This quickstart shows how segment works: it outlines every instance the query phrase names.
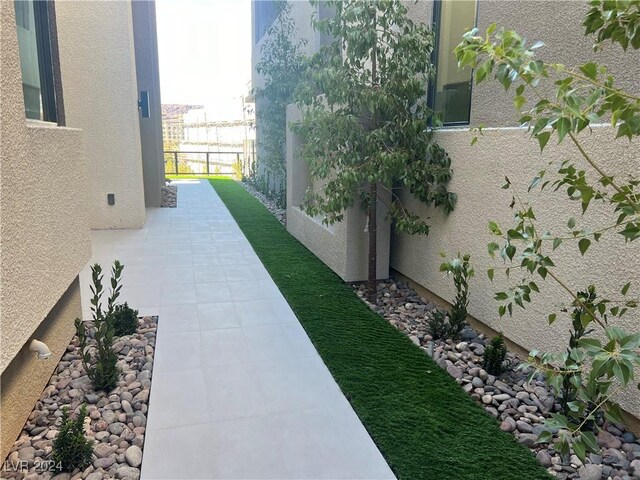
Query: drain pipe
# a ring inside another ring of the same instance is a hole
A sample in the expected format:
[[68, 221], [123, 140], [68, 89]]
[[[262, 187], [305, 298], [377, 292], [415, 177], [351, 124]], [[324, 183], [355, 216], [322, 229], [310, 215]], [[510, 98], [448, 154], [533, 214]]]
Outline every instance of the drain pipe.
[[40, 360], [45, 360], [49, 358], [52, 354], [52, 353], [47, 345], [39, 340], [33, 339], [30, 344], [29, 350], [37, 353], [37, 358]]

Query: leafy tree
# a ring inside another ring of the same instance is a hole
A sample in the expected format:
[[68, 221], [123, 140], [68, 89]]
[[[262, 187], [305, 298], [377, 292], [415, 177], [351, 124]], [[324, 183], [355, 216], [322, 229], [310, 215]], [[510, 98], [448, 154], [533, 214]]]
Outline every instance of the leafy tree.
[[[559, 162], [555, 173], [544, 168], [532, 179], [528, 190], [541, 189], [565, 190], [570, 201], [581, 204], [583, 216], [593, 201], [603, 204], [610, 215], [610, 223], [582, 229], [574, 217], [567, 220], [567, 232], [551, 232], [539, 225], [534, 209], [517, 191], [513, 196], [515, 226], [505, 229], [490, 221], [490, 231], [502, 240], [488, 244], [489, 252], [502, 258], [507, 265], [504, 270], [507, 275], [516, 268], [525, 278], [507, 290], [496, 293], [500, 315], [512, 314], [514, 305], [523, 308], [539, 290], [534, 277], [552, 280], [567, 297], [569, 304], [547, 317], [550, 324], [556, 321], [559, 313], [564, 313], [572, 322], [568, 348], [560, 354], [531, 351], [530, 360], [536, 370], [545, 374], [548, 382], [560, 396], [565, 408], [547, 423], [560, 428], [555, 446], [567, 457], [571, 448], [583, 460], [587, 451], [597, 451], [596, 432], [603, 419], [622, 423], [621, 409], [614, 400], [616, 394], [633, 383], [634, 367], [640, 366], [640, 333], [629, 333], [615, 325], [616, 321], [638, 305], [638, 299], [629, 295], [630, 282], [620, 286], [620, 298], [604, 298], [594, 285], [576, 292], [554, 267], [553, 252], [570, 242], [576, 244], [582, 256], [605, 235], [619, 234], [628, 246], [640, 237], [640, 196], [638, 179], [616, 169], [616, 162], [606, 163], [590, 152], [582, 138], [592, 124], [607, 121], [617, 130], [617, 138], [636, 139], [640, 134], [640, 96], [620, 89], [605, 66], [589, 62], [574, 68], [536, 58], [537, 50], [544, 45], [540, 42], [529, 44], [513, 30], [498, 28], [494, 23], [482, 36], [477, 29], [467, 32], [455, 51], [460, 65], [476, 68], [475, 81], [479, 83], [493, 76], [508, 90], [515, 85], [514, 104], [519, 111], [529, 104], [520, 119], [543, 150], [553, 135], [559, 142], [568, 141], [575, 147], [575, 159]], [[625, 49], [640, 49], [640, 1], [593, 0], [583, 24], [587, 34], [595, 35], [595, 49], [601, 48], [607, 39]], [[541, 86], [551, 81], [556, 88], [553, 96], [545, 95], [550, 89]], [[552, 441], [551, 433], [545, 432], [538, 439], [542, 442]], [[504, 189], [513, 187], [507, 177]], [[493, 279], [494, 268], [488, 270], [489, 279]]]
[[277, 191], [278, 186], [284, 190], [286, 183], [286, 106], [293, 102], [293, 94], [304, 71], [306, 63], [303, 51], [305, 40], [295, 40], [296, 29], [290, 14], [291, 6], [288, 1], [274, 2], [277, 9], [277, 18], [268, 29], [261, 50], [261, 56], [256, 65], [257, 72], [263, 77], [264, 83], [262, 87], [255, 88], [256, 105], [258, 160], [252, 174], [257, 177], [251, 182], [263, 193], [274, 199], [280, 199], [279, 204], [283, 207], [281, 199], [287, 199]]
[[[415, 198], [429, 205], [440, 206], [448, 213], [454, 209], [456, 195], [448, 192], [446, 186], [451, 177], [450, 160], [446, 152], [433, 141], [430, 131], [432, 116], [425, 99], [426, 83], [435, 70], [430, 60], [434, 39], [433, 33], [425, 26], [414, 24], [407, 16], [407, 9], [400, 0], [330, 0], [324, 3], [335, 9], [335, 17], [324, 20], [314, 19], [312, 24], [321, 33], [334, 39], [312, 58], [310, 68], [297, 95], [304, 119], [292, 128], [303, 140], [302, 154], [309, 166], [310, 176], [324, 184], [320, 191], [308, 191], [303, 207], [310, 215], [322, 215], [328, 224], [342, 220], [345, 211], [359, 199], [362, 206], [368, 209], [369, 252], [368, 257], [368, 299], [375, 302], [377, 249], [376, 244], [378, 201], [385, 202], [389, 217], [394, 221], [396, 231], [412, 234], [428, 234], [429, 226], [415, 214], [402, 205], [395, 190], [405, 187]], [[384, 194], [393, 200], [387, 202]]]

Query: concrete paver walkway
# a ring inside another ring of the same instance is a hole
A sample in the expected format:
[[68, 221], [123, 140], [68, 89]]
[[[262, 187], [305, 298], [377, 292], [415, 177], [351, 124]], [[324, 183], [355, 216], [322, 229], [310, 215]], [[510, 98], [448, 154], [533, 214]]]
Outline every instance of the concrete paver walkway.
[[[178, 209], [148, 209], [145, 229], [97, 231], [92, 232], [93, 257], [107, 272], [115, 258], [124, 264], [122, 300], [143, 314], [160, 315], [142, 471], [142, 479], [386, 479], [395, 477], [314, 348], [307, 335], [219, 197], [206, 181], [182, 181], [178, 182]], [[89, 267], [82, 272], [83, 314], [89, 319]]]

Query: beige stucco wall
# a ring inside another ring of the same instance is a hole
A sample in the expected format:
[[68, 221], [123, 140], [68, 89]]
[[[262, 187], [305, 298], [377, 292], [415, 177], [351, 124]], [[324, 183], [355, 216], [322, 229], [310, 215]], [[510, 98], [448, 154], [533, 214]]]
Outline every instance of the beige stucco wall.
[[[71, 338], [74, 329], [73, 320], [81, 311], [77, 275], [90, 256], [89, 226], [86, 213], [87, 195], [87, 174], [82, 132], [76, 129], [59, 127], [54, 124], [26, 120], [24, 108], [13, 2], [0, 2], [0, 313], [1, 431], [0, 458], [4, 458]], [[38, 362], [28, 350], [28, 344], [33, 337], [46, 342], [54, 356], [46, 362]]]
[[[436, 139], [451, 155], [454, 175], [449, 188], [458, 194], [459, 199], [455, 211], [448, 216], [423, 206], [410, 199], [404, 199], [424, 217], [430, 216], [432, 228], [429, 237], [395, 236], [392, 241], [391, 266], [444, 299], [452, 300], [454, 296], [453, 282], [437, 270], [442, 260], [439, 253], [444, 250], [450, 257], [459, 252], [470, 253], [477, 272], [471, 286], [470, 314], [527, 349], [560, 350], [567, 344], [568, 319], [563, 317], [551, 327], [547, 326], [547, 317], [560, 303], [569, 304], [570, 298], [550, 280], [537, 282], [541, 289], [526, 310], [516, 309], [513, 318], [498, 319], [497, 311], [498, 303], [493, 300], [494, 293], [505, 288], [507, 284], [497, 270], [493, 284], [487, 278], [486, 269], [491, 266], [501, 267], [502, 261], [492, 261], [487, 252], [487, 244], [495, 239], [488, 231], [488, 220], [495, 220], [505, 227], [512, 226], [512, 211], [509, 207], [514, 191], [533, 204], [540, 228], [554, 232], [565, 232], [567, 220], [574, 215], [578, 220], [578, 224], [587, 226], [608, 225], [613, 217], [606, 207], [594, 202], [585, 217], [581, 217], [579, 205], [568, 201], [564, 192], [527, 193], [528, 182], [553, 159], [556, 163], [564, 159], [580, 161], [575, 147], [565, 142], [559, 146], [550, 144], [541, 156], [536, 140], [530, 140], [523, 129], [488, 129], [475, 146], [469, 145], [474, 134], [466, 130], [444, 130], [437, 133]], [[553, 255], [558, 274], [573, 289], [583, 289], [594, 282], [604, 294], [617, 299], [621, 288], [628, 280], [637, 286], [640, 282], [640, 250], [635, 243], [625, 245], [620, 235], [608, 235], [592, 246], [585, 258], [581, 257], [576, 245], [566, 241]], [[612, 129], [602, 127], [582, 136], [589, 152], [610, 171], [621, 177], [626, 173], [640, 175], [639, 146], [626, 140], [613, 141]], [[624, 398], [624, 406], [636, 416], [640, 415], [640, 395], [633, 390]], [[620, 325], [636, 332], [640, 312], [628, 313]], [[513, 182], [513, 190], [501, 190], [505, 174]], [[514, 272], [511, 277], [517, 282], [521, 276]]]
[[[607, 66], [621, 88], [640, 93], [640, 83], [637, 78], [640, 61], [640, 52], [631, 50], [625, 55], [620, 47], [613, 47], [607, 43], [602, 51], [596, 53], [592, 51], [592, 37], [585, 36], [581, 23], [589, 7], [587, 1], [517, 1], [517, 7], [510, 1], [487, 1], [481, 0], [478, 5], [478, 26], [483, 32], [493, 21], [499, 25], [513, 29], [532, 42], [540, 40], [546, 44], [539, 51], [541, 58], [547, 61], [573, 65], [594, 61]], [[516, 125], [518, 117], [514, 111], [511, 97], [505, 95], [503, 87], [496, 82], [486, 82], [474, 88], [472, 98], [471, 123], [475, 125], [483, 124], [489, 126]]]
[[0, 406], [0, 423], [1, 427], [0, 436], [0, 459], [4, 459], [8, 453], [13, 443], [20, 433], [25, 421], [42, 393], [59, 360], [64, 354], [75, 332], [74, 319], [81, 316], [81, 306], [79, 282], [77, 278], [71, 285], [34, 333], [34, 337], [46, 343], [53, 355], [47, 360], [38, 360], [34, 352], [30, 352], [26, 343], [3, 372], [0, 378], [1, 389]]
[[29, 121], [25, 119], [15, 22], [15, 15], [12, 2], [0, 2], [0, 22], [2, 41], [0, 52], [0, 302], [0, 372], [4, 370], [74, 280], [90, 256], [89, 227], [86, 213], [87, 197], [87, 173], [81, 132], [75, 129], [58, 127], [49, 123]]
[[[83, 128], [89, 171], [89, 213], [90, 225], [93, 229], [116, 228], [140, 228], [145, 222], [145, 211], [139, 121], [137, 104], [138, 100], [131, 3], [123, 1], [90, 1], [86, 2], [58, 2], [56, 6], [62, 79], [64, 89], [67, 126]], [[108, 206], [107, 193], [115, 193], [115, 206]]]

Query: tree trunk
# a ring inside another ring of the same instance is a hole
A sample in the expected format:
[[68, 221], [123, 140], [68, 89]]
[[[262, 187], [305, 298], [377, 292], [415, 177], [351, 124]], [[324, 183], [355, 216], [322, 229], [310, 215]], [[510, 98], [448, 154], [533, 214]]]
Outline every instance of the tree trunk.
[[[370, 182], [369, 189], [368, 226], [369, 237], [368, 254], [368, 271], [367, 294], [367, 299], [370, 303], [377, 304], [376, 296], [377, 290], [376, 279], [377, 281], [377, 180]], [[372, 48], [371, 65], [372, 88], [376, 88], [377, 82], [377, 38]], [[372, 111], [371, 128], [377, 129], [377, 113], [375, 109]], [[376, 16], [377, 13], [375, 4], [373, 6], [373, 23], [372, 27], [375, 34], [377, 21]]]
[[368, 224], [368, 232], [369, 236], [368, 249], [368, 272], [367, 295], [367, 300], [371, 303], [376, 303], [376, 296], [377, 288], [376, 284], [377, 276], [377, 183], [374, 181], [369, 184], [369, 191]]

